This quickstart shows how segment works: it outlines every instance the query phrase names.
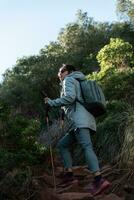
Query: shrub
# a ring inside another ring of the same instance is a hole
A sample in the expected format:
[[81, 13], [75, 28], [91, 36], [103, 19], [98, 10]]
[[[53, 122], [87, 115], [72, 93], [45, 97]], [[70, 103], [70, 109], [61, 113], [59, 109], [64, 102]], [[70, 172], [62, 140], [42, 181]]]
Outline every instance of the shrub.
[[106, 115], [100, 119], [98, 120], [97, 127], [97, 134], [94, 135], [94, 141], [97, 153], [101, 160], [105, 161], [114, 162], [115, 160], [117, 161], [119, 154], [121, 151], [121, 150], [125, 135], [124, 131], [128, 113], [127, 108], [128, 110], [128, 106], [126, 103], [117, 101], [113, 101], [108, 104], [107, 109], [108, 110]]
[[127, 118], [126, 127], [125, 125], [124, 135], [125, 135], [121, 151], [120, 158], [120, 166], [122, 166], [123, 168], [123, 166], [133, 169], [134, 163], [134, 110], [132, 106], [129, 110]]

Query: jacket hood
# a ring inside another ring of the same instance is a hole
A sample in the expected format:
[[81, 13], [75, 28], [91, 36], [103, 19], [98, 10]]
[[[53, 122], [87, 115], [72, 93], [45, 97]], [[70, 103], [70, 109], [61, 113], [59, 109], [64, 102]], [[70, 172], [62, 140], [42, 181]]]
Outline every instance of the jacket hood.
[[84, 74], [82, 72], [78, 71], [75, 71], [66, 76], [68, 77], [72, 77], [79, 80], [85, 80], [86, 79]]

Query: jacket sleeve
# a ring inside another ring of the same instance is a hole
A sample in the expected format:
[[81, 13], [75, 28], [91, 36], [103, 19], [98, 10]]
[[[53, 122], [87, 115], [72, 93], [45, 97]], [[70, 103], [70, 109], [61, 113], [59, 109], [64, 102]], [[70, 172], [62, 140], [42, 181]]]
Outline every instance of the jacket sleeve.
[[59, 98], [53, 100], [49, 99], [48, 102], [49, 105], [51, 106], [55, 106], [55, 107], [59, 106], [63, 106], [72, 104], [75, 101], [76, 97], [76, 82], [74, 78], [70, 77], [66, 77], [63, 82], [63, 96]]

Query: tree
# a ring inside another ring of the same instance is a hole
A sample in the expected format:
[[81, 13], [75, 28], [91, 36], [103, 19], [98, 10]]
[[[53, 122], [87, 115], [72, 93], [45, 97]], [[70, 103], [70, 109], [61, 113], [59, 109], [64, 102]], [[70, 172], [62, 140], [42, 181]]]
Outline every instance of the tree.
[[97, 59], [100, 64], [101, 68], [102, 71], [106, 71], [110, 69], [111, 68], [115, 68], [117, 69], [130, 67], [132, 62], [133, 56], [133, 49], [131, 44], [122, 40], [123, 39], [117, 38], [111, 38], [109, 44], [104, 46], [99, 52], [97, 56]]
[[108, 41], [109, 38], [108, 33], [109, 26], [108, 23], [101, 23], [101, 24], [96, 22], [91, 18], [88, 17], [86, 11], [84, 14], [80, 9], [76, 14], [77, 18], [76, 22], [67, 24], [65, 28], [62, 29], [59, 35], [58, 39], [59, 43], [64, 50], [65, 56], [65, 62], [68, 62], [73, 64], [81, 69], [84, 73], [88, 73], [96, 69], [97, 65], [96, 55], [99, 49], [105, 45]]
[[134, 22], [134, 1], [132, 0], [117, 0], [117, 12], [121, 14], [121, 17], [122, 15], [125, 19], [130, 20], [133, 24]]

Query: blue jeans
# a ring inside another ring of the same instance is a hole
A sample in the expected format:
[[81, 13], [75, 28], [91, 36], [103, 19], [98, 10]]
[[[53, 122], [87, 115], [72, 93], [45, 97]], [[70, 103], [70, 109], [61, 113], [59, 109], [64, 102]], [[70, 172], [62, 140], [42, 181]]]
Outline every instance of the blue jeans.
[[60, 152], [61, 157], [63, 160], [64, 169], [65, 168], [72, 168], [72, 161], [71, 154], [69, 150], [69, 147], [76, 141], [81, 145], [83, 150], [84, 150], [85, 159], [89, 169], [90, 170], [93, 172], [101, 171], [100, 170], [98, 160], [96, 155], [93, 149], [91, 140], [90, 135], [90, 130], [87, 128], [80, 128], [70, 133], [67, 133], [64, 137], [60, 139], [57, 146]]

